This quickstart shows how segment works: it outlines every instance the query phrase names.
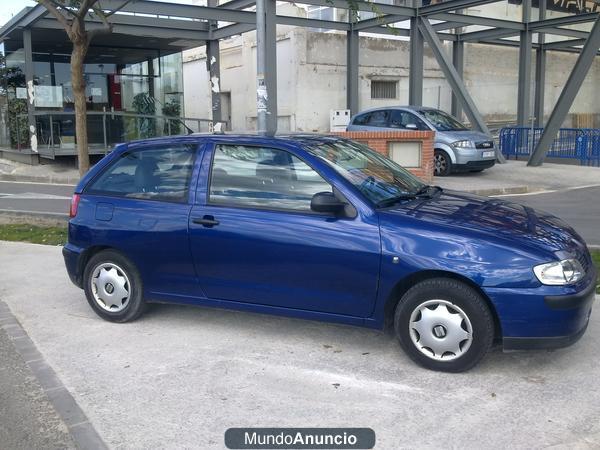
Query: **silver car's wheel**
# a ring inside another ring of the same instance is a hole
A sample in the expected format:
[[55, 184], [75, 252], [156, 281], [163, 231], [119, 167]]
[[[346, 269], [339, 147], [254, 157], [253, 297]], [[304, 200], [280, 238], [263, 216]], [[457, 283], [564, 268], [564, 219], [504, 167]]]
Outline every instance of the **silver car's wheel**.
[[131, 284], [125, 271], [114, 263], [106, 262], [98, 265], [93, 269], [90, 281], [91, 292], [95, 301], [99, 307], [106, 311], [114, 313], [120, 312], [126, 308], [131, 297]]
[[451, 169], [451, 162], [447, 154], [442, 151], [436, 150], [434, 153], [434, 176], [445, 176], [449, 174]]
[[409, 331], [412, 342], [419, 351], [428, 357], [437, 360], [448, 361], [458, 358], [468, 351], [473, 340], [473, 328], [470, 320], [466, 313], [458, 306], [448, 301], [433, 299], [420, 304], [412, 312], [409, 322]]

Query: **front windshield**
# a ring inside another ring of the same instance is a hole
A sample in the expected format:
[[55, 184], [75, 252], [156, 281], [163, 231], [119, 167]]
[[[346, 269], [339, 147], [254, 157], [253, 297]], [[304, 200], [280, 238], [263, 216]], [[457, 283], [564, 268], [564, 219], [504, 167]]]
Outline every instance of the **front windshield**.
[[348, 181], [364, 194], [369, 200], [378, 205], [392, 199], [415, 195], [426, 186], [415, 176], [391, 160], [386, 158], [364, 145], [349, 140], [336, 140], [308, 146], [308, 151], [326, 162]]
[[452, 116], [442, 111], [436, 110], [427, 109], [419, 111], [421, 115], [422, 115], [431, 122], [432, 125], [439, 131], [463, 131], [468, 129], [460, 122]]

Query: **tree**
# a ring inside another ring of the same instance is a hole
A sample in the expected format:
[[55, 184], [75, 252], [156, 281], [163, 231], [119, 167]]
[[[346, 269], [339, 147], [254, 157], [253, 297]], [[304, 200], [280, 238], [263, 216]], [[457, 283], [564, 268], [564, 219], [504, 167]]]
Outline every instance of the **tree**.
[[[70, 60], [71, 70], [71, 80], [74, 98], [77, 148], [80, 175], [85, 174], [89, 168], [89, 157], [87, 133], [87, 111], [85, 90], [84, 63], [89, 46], [94, 37], [100, 34], [112, 32], [112, 25], [108, 19], [132, 0], [124, 0], [120, 6], [108, 12], [102, 8], [98, 0], [36, 0], [52, 14], [65, 30], [73, 46]], [[87, 30], [85, 19], [89, 16], [96, 16], [101, 20], [102, 26]]]

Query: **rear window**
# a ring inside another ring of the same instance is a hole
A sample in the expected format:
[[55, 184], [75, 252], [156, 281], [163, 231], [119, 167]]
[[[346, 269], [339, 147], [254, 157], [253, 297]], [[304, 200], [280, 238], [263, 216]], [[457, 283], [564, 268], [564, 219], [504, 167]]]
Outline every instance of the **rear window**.
[[180, 144], [178, 145], [160, 146], [129, 151], [125, 152], [103, 172], [86, 188], [85, 192], [91, 194], [166, 201], [175, 202], [186, 202], [188, 198], [189, 188], [194, 161], [196, 144]]

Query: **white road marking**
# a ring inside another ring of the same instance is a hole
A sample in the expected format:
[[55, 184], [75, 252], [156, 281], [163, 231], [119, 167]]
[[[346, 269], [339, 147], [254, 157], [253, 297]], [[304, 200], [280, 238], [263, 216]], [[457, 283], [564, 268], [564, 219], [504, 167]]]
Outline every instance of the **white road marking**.
[[551, 193], [557, 193], [583, 189], [598, 187], [600, 187], [600, 184], [591, 184], [589, 185], [577, 186], [560, 189], [548, 190], [544, 190], [526, 193], [510, 194], [501, 194], [490, 196], [491, 197], [508, 197], [527, 196], [544, 194]]
[[65, 186], [74, 187], [77, 185], [73, 184], [53, 183], [45, 182], [23, 181], [12, 181], [0, 180], [0, 183], [15, 184], [36, 185], [58, 186]]
[[18, 193], [0, 193], [0, 198], [11, 199], [23, 199], [46, 200], [70, 200], [71, 197], [51, 194], [39, 193], [32, 192]]

